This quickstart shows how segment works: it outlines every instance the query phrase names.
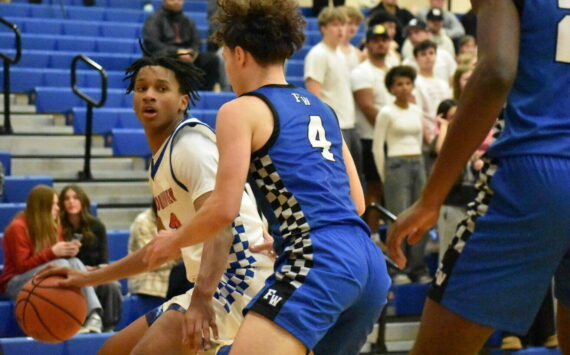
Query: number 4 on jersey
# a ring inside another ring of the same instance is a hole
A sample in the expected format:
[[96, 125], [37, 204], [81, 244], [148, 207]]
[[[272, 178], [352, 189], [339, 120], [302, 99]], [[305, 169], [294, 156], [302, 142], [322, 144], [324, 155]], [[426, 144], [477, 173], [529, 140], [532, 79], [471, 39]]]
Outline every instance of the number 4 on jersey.
[[323, 126], [321, 117], [316, 115], [310, 115], [310, 121], [308, 127], [308, 138], [313, 148], [317, 148], [322, 149], [321, 153], [324, 158], [330, 161], [335, 161], [334, 155], [330, 150], [332, 143], [326, 139], [326, 135], [325, 130]]

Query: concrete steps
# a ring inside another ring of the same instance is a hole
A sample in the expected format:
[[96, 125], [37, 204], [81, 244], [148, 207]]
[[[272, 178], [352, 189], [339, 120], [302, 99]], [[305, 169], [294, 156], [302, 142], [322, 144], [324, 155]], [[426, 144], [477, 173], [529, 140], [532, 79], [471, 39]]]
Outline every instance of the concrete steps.
[[[92, 202], [95, 202], [99, 205], [135, 205], [150, 206], [152, 199], [150, 188], [147, 182], [142, 181], [140, 182], [80, 182], [79, 184], [86, 192]], [[63, 182], [54, 182], [54, 187], [58, 192], [69, 183]]]
[[128, 230], [132, 222], [136, 217], [136, 216], [147, 208], [147, 206], [143, 206], [141, 207], [119, 208], [102, 208], [98, 209], [98, 216], [104, 224], [107, 230]]
[[[84, 156], [85, 137], [78, 135], [57, 135], [53, 136], [39, 135], [11, 135], [9, 136], [3, 136], [0, 140], [0, 150], [9, 151], [14, 156]], [[100, 136], [92, 136], [92, 155], [97, 156], [112, 156], [112, 148], [104, 148], [104, 139]]]
[[[52, 176], [57, 180], [72, 180], [77, 178], [77, 172], [83, 170], [84, 161], [83, 157], [16, 157], [12, 161], [12, 173], [15, 175], [48, 175]], [[95, 179], [146, 179], [145, 161], [141, 158], [133, 157], [107, 157], [103, 158], [91, 158], [91, 170]]]

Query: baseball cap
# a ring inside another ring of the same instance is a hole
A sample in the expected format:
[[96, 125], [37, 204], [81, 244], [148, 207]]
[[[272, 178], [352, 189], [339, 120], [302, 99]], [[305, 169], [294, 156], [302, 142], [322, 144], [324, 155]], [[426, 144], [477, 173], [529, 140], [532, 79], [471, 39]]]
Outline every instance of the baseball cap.
[[381, 25], [380, 23], [369, 28], [366, 34], [366, 41], [368, 41], [377, 36], [382, 36], [388, 38], [389, 38], [389, 35], [385, 26]]
[[427, 31], [427, 27], [425, 23], [421, 20], [417, 18], [414, 18], [410, 20], [404, 30], [405, 34], [406, 33], [411, 29], [420, 29], [426, 31]]
[[433, 8], [431, 9], [430, 9], [426, 16], [427, 20], [439, 21], [443, 21], [443, 11], [437, 8]]

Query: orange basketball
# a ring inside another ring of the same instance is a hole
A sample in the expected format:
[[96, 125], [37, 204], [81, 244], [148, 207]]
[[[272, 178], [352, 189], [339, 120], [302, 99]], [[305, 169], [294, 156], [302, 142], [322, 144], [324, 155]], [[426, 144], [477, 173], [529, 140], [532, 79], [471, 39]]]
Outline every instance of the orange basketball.
[[39, 341], [47, 343], [55, 343], [67, 340], [77, 333], [85, 321], [87, 310], [86, 299], [79, 288], [62, 288], [56, 286], [57, 281], [64, 278], [60, 276], [52, 276], [37, 282], [33, 279], [26, 283], [18, 295], [15, 308], [16, 318], [22, 330], [28, 335]]

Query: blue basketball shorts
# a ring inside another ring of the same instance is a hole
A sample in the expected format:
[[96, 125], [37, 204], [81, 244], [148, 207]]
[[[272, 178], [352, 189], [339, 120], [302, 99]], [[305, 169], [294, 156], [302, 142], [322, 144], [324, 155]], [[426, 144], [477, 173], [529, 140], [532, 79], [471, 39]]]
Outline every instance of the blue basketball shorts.
[[246, 308], [266, 317], [290, 333], [316, 354], [345, 355], [358, 354], [386, 302], [390, 281], [386, 269], [385, 259], [379, 249], [370, 239], [368, 233], [358, 226], [335, 225], [315, 230], [286, 242], [284, 251], [276, 261], [275, 273], [268, 278], [264, 287]]
[[483, 325], [524, 335], [532, 323], [554, 275], [555, 279], [555, 293], [559, 301], [570, 307], [570, 159], [550, 156], [529, 155], [500, 158], [487, 158], [480, 175], [477, 198], [468, 205], [468, 217], [457, 225], [456, 234], [445, 254], [429, 294], [430, 298], [452, 311], [470, 320]]

